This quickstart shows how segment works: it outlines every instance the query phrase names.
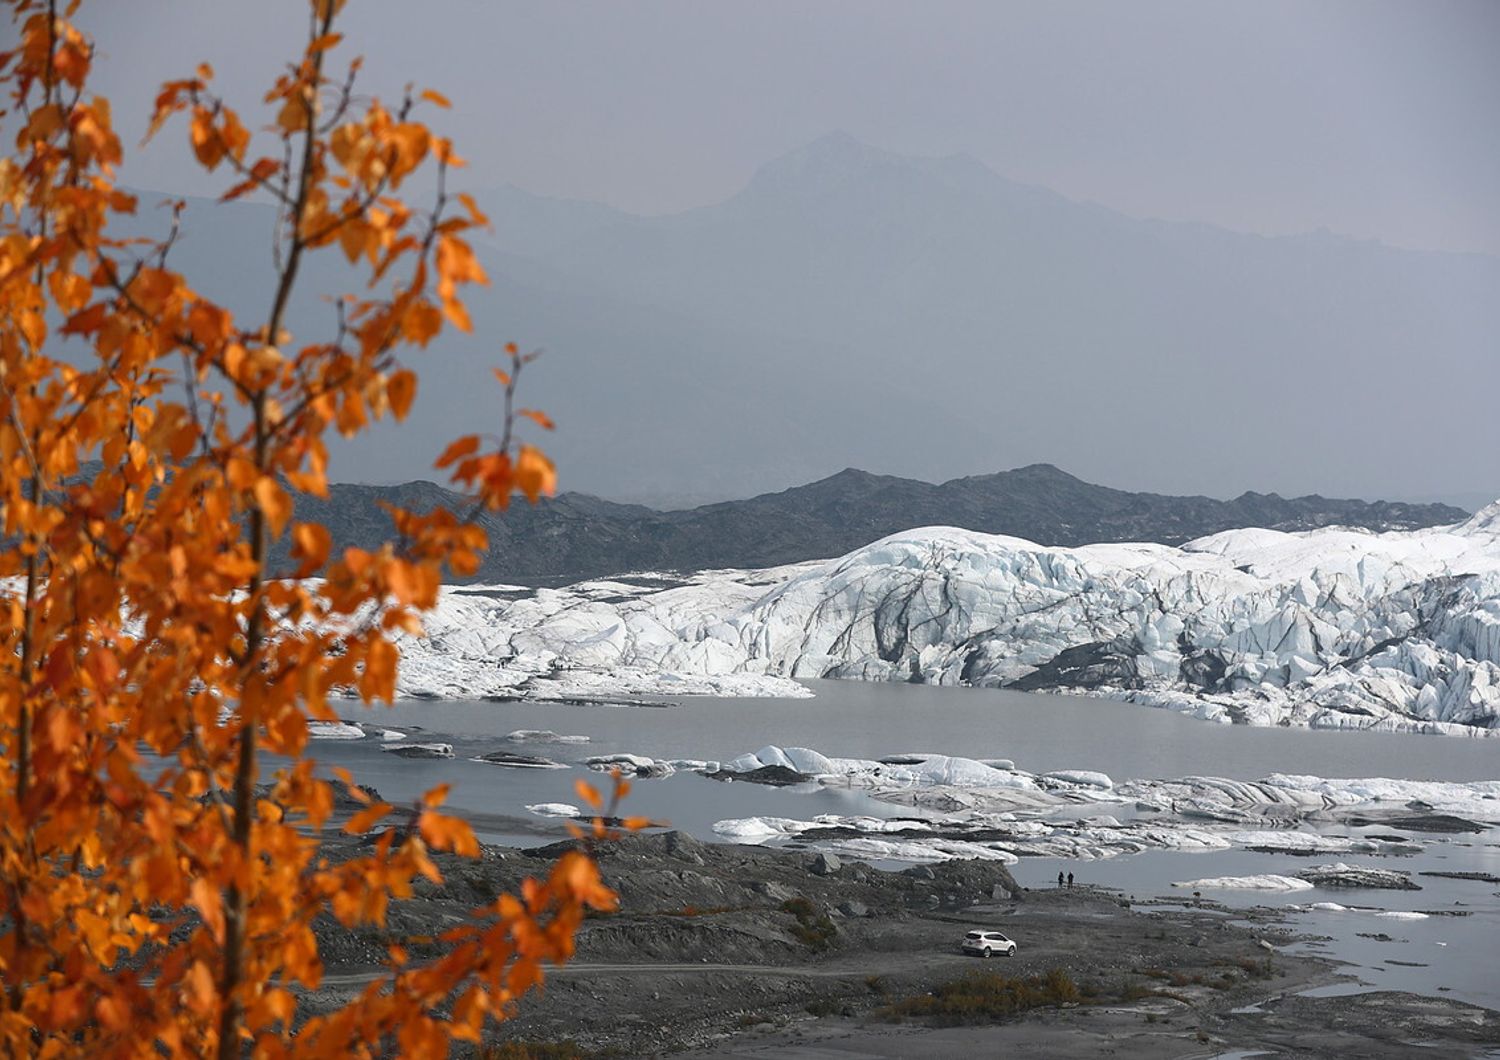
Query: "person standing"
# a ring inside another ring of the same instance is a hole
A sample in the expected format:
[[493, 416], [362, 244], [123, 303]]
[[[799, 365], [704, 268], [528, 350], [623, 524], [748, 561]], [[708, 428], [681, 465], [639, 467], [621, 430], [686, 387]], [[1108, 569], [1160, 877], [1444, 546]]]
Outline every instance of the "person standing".
[[1061, 889], [1064, 885], [1064, 873], [1061, 871], [1059, 871], [1058, 878], [1058, 887]]
[[1073, 886], [1074, 880], [1073, 872], [1068, 872], [1066, 879], [1067, 883], [1067, 886], [1070, 890]]

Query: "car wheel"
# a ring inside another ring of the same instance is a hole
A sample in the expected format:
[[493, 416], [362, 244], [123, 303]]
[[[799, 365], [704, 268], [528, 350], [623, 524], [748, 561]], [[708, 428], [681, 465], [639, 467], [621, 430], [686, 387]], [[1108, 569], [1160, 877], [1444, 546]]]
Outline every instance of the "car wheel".
[[992, 956], [992, 951], [989, 947], [985, 947], [982, 951], [982, 956], [988, 960]]
[[1015, 950], [1016, 949], [1012, 948], [1008, 950], [1007, 949], [1006, 954], [1008, 958], [1013, 958], [1015, 955]]

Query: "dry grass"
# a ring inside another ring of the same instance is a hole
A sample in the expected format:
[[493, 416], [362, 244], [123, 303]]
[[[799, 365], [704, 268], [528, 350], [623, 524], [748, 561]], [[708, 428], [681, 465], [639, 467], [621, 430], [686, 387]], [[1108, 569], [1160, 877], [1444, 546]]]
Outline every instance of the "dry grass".
[[1072, 979], [1060, 969], [1054, 969], [1041, 976], [1011, 977], [996, 973], [978, 972], [941, 984], [930, 993], [892, 1003], [879, 1011], [886, 1019], [923, 1018], [940, 1025], [958, 1025], [987, 1023], [1007, 1018], [1032, 1009], [1079, 1002], [1081, 993]]

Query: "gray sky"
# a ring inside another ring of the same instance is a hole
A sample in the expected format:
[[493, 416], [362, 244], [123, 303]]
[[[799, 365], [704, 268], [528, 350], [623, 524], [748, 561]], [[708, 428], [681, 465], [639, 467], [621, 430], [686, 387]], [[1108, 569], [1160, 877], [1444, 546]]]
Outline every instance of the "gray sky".
[[[603, 201], [633, 212], [668, 212], [720, 201], [739, 189], [758, 165], [834, 129], [909, 155], [969, 152], [1003, 175], [1141, 216], [1198, 220], [1268, 235], [1326, 228], [1407, 247], [1500, 252], [1500, 4], [1492, 0], [1146, 0], [1083, 2], [804, 0], [513, 3], [490, 0], [351, 0], [344, 21], [349, 47], [367, 55], [372, 85], [413, 79], [453, 98], [478, 186], [508, 182], [547, 195]], [[132, 0], [101, 5], [87, 15], [106, 54], [101, 83], [114, 94], [121, 123], [138, 128], [156, 81], [203, 58], [213, 62], [231, 95], [245, 100], [269, 82], [302, 22], [303, 0]], [[181, 167], [177, 144], [130, 168], [128, 180], [173, 191], [204, 190]]]
[[[471, 300], [479, 333], [451, 338], [425, 358], [417, 412], [400, 433], [380, 431], [335, 455], [334, 476], [371, 481], [423, 477], [447, 437], [495, 426], [488, 370], [500, 341], [547, 346], [528, 398], [555, 414], [563, 487], [647, 500], [740, 496], [810, 480], [848, 465], [936, 480], [1044, 461], [1115, 487], [1229, 496], [1246, 489], [1480, 501], [1500, 494], [1492, 396], [1500, 384], [1500, 0], [1105, 0], [1098, 2], [787, 0], [502, 3], [490, 0], [349, 0], [338, 57], [367, 56], [365, 89], [393, 96], [407, 79], [449, 95], [456, 110], [431, 120], [453, 131], [498, 226], [485, 255], [497, 283]], [[127, 142], [139, 139], [158, 83], [207, 59], [249, 123], [269, 120], [253, 105], [305, 32], [306, 0], [100, 0], [82, 19], [101, 46], [96, 87], [110, 95]], [[245, 300], [265, 278], [264, 220], [250, 208], [198, 212], [178, 257], [221, 298]], [[126, 165], [125, 183], [177, 193], [213, 194], [225, 185], [191, 165], [180, 125]], [[1477, 251], [1487, 257], [1400, 252], [1334, 238], [1260, 239], [1324, 230], [1419, 251]], [[500, 190], [507, 184], [561, 200], [588, 200], [655, 217], [648, 221]], [[1131, 217], [1207, 223], [1244, 234], [1130, 221]]]

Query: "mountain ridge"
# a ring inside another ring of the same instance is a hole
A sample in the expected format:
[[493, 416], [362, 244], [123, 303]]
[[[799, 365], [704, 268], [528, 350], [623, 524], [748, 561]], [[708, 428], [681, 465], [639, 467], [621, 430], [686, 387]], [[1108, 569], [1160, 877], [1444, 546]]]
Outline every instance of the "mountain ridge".
[[[1461, 522], [1470, 514], [1450, 505], [1332, 499], [1314, 494], [1291, 498], [1248, 492], [1230, 500], [1124, 491], [1090, 483], [1050, 464], [1036, 463], [1014, 469], [935, 483], [849, 468], [809, 483], [743, 499], [665, 511], [572, 492], [482, 518], [492, 546], [474, 580], [554, 583], [636, 571], [766, 567], [837, 556], [888, 535], [924, 525], [944, 525], [1064, 547], [1106, 542], [1151, 541], [1173, 545], [1228, 529], [1259, 527], [1291, 531], [1341, 524], [1372, 530], [1409, 529]], [[334, 484], [327, 499], [298, 496], [298, 516], [327, 524], [338, 546], [377, 547], [389, 535], [389, 521], [380, 505], [385, 502], [424, 511], [441, 504], [462, 506], [457, 495], [434, 483], [419, 480], [392, 486]]]

